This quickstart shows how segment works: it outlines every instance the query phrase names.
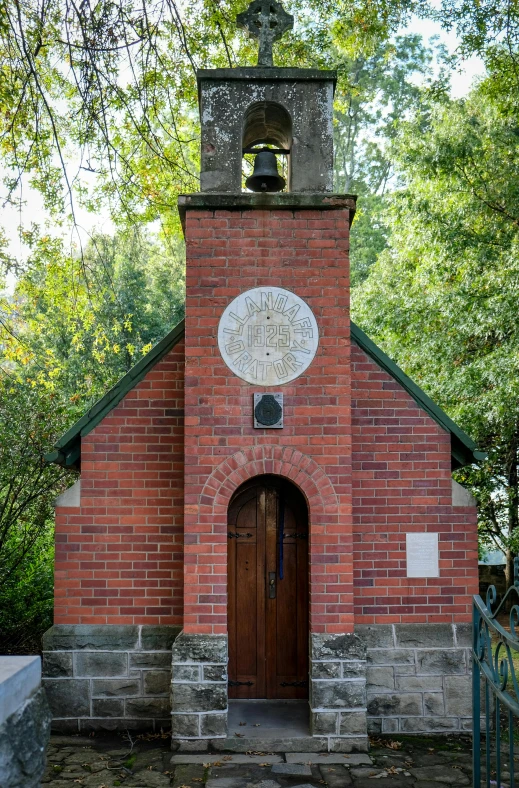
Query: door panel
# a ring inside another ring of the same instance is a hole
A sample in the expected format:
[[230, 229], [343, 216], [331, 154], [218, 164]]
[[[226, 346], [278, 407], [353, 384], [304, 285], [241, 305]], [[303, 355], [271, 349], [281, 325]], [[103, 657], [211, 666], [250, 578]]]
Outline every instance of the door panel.
[[302, 495], [294, 486], [278, 477], [263, 476], [251, 481], [240, 489], [231, 502], [228, 521], [229, 698], [304, 698], [308, 696], [308, 523], [306, 503]]
[[229, 509], [228, 524], [228, 598], [234, 602], [228, 604], [229, 648], [229, 680], [241, 683], [235, 688], [229, 686], [229, 696], [244, 698], [264, 697], [265, 689], [265, 666], [262, 657], [264, 650], [264, 636], [258, 624], [258, 618], [264, 614], [264, 593], [261, 586], [264, 574], [264, 526], [265, 514], [264, 495], [253, 489], [246, 489], [235, 497]]

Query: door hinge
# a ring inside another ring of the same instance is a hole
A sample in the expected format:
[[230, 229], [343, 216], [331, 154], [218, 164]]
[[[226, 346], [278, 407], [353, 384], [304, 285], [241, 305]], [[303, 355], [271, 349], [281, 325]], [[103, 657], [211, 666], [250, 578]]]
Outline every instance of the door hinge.
[[308, 685], [308, 681], [304, 680], [304, 681], [285, 682], [281, 682], [281, 686], [284, 687], [305, 687]]
[[253, 686], [254, 682], [250, 681], [235, 681], [229, 680], [227, 684], [231, 687], [244, 686]]
[[242, 538], [252, 538], [253, 534], [249, 533], [244, 534], [236, 532], [230, 532], [229, 530], [228, 535], [228, 539], [237, 538], [235, 539]]
[[286, 533], [288, 534], [283, 534], [283, 539], [287, 539], [291, 538], [298, 539], [307, 539], [308, 537], [308, 533]]

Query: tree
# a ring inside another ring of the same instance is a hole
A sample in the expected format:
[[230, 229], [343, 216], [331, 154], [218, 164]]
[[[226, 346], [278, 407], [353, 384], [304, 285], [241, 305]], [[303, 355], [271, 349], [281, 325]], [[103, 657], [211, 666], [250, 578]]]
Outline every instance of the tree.
[[61, 467], [48, 465], [44, 459], [45, 452], [59, 434], [67, 405], [58, 397], [52, 397], [10, 376], [4, 370], [0, 382], [0, 641], [3, 653], [38, 648], [38, 638], [52, 622], [53, 554], [53, 500], [64, 488], [65, 476], [70, 477]]
[[446, 95], [429, 98], [422, 111], [402, 126], [394, 147], [395, 161], [406, 187], [393, 194], [387, 219], [392, 228], [388, 250], [382, 253], [363, 284], [354, 291], [354, 319], [466, 429], [489, 455], [480, 466], [463, 469], [458, 477], [472, 488], [480, 506], [479, 528], [482, 545], [502, 548], [506, 553], [508, 583], [512, 577], [512, 557], [519, 547], [518, 507], [519, 385], [519, 330], [517, 320], [517, 283], [519, 279], [519, 141], [517, 109], [510, 110], [495, 97], [495, 74], [491, 73], [465, 100], [451, 101]]
[[445, 55], [442, 46], [434, 50], [423, 45], [420, 35], [397, 36], [392, 42], [380, 42], [369, 55], [358, 54], [352, 58], [337, 45], [335, 66], [340, 76], [335, 96], [334, 123], [335, 169], [334, 188], [338, 192], [358, 194], [358, 210], [352, 229], [350, 260], [352, 286], [363, 280], [380, 252], [385, 248], [388, 230], [383, 219], [384, 197], [394, 175], [388, 148], [397, 131], [398, 123], [418, 106], [421, 93], [416, 77], [429, 86], [433, 80], [430, 76], [434, 59]]
[[63, 397], [70, 397], [85, 409], [108, 389], [183, 317], [184, 305], [184, 264], [183, 249], [179, 244], [166, 246], [150, 234], [145, 238], [139, 228], [111, 236], [95, 234], [81, 255], [67, 255], [63, 242], [36, 234], [31, 238], [32, 254], [10, 301], [3, 332], [4, 358], [20, 367], [23, 378]]

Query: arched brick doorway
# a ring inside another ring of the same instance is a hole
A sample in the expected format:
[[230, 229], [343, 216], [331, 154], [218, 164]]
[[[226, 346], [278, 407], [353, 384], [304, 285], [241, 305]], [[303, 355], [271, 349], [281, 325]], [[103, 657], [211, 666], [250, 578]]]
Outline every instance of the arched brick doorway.
[[308, 643], [309, 635], [308, 612], [308, 510], [306, 501], [300, 490], [286, 478], [272, 475], [261, 475], [248, 480], [237, 489], [230, 501], [228, 511], [228, 621], [229, 643], [229, 698], [308, 699]]

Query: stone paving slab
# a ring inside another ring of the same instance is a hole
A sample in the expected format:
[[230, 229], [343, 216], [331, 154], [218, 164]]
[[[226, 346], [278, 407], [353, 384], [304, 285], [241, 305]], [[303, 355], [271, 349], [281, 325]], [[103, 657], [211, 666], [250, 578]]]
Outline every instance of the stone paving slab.
[[318, 768], [328, 788], [346, 788], [353, 785], [352, 778], [348, 770], [344, 767], [340, 765], [322, 765]]
[[311, 763], [316, 765], [327, 764], [342, 764], [348, 766], [353, 766], [365, 764], [372, 765], [372, 760], [368, 755], [362, 754], [323, 753], [315, 753], [309, 752], [307, 753], [286, 753], [285, 758], [287, 763]]
[[260, 755], [235, 753], [227, 755], [220, 753], [206, 753], [202, 754], [181, 754], [173, 755], [170, 759], [171, 765], [182, 764], [212, 764], [217, 763], [220, 765], [225, 763], [240, 764], [246, 764], [253, 763], [260, 764], [266, 762], [273, 764], [279, 764], [284, 762], [284, 758], [278, 754], [271, 754], [265, 753]]
[[[171, 753], [169, 736], [156, 734], [138, 736], [133, 733], [126, 735], [97, 735], [93, 737], [53, 737], [48, 752], [48, 764], [41, 788], [111, 788], [118, 785], [127, 788], [469, 788], [471, 783], [470, 742], [469, 736], [401, 737], [395, 735], [373, 739], [369, 755], [333, 753], [321, 754], [309, 751], [302, 753], [228, 753], [221, 752], [189, 753]], [[504, 756], [502, 786], [509, 788], [507, 761]]]
[[312, 777], [312, 772], [310, 766], [304, 764], [294, 763], [283, 763], [272, 766], [272, 773], [277, 775], [300, 776], [305, 776]]

